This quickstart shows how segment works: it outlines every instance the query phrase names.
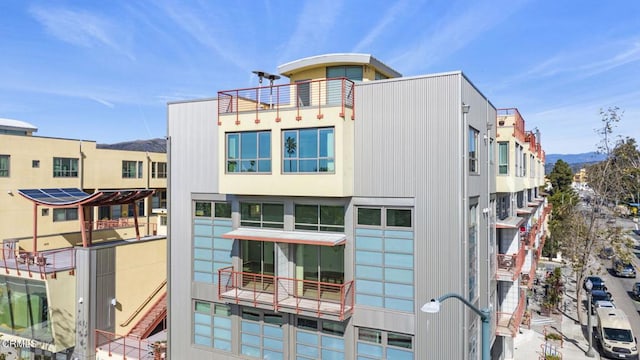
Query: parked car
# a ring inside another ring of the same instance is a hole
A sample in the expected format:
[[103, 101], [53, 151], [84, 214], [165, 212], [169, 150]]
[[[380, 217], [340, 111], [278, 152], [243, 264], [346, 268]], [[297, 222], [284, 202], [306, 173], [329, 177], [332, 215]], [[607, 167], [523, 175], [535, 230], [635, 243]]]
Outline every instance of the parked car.
[[640, 282], [637, 282], [633, 284], [632, 290], [632, 294], [635, 299], [640, 300]]
[[636, 270], [633, 264], [629, 262], [625, 262], [620, 259], [615, 259], [612, 266], [613, 270], [616, 276], [622, 277], [635, 278], [636, 276]]
[[583, 286], [584, 289], [587, 290], [586, 285], [587, 281], [591, 281], [592, 285], [592, 291], [599, 290], [607, 291], [607, 287], [605, 286], [605, 282], [601, 277], [597, 276], [588, 276], [585, 280]]
[[602, 301], [606, 301], [611, 302], [613, 301], [611, 293], [609, 293], [603, 290], [592, 290], [591, 293], [591, 308], [592, 314], [595, 314], [597, 302]]
[[603, 247], [600, 253], [600, 257], [603, 259], [611, 259], [615, 256], [615, 252], [613, 248], [611, 247]]

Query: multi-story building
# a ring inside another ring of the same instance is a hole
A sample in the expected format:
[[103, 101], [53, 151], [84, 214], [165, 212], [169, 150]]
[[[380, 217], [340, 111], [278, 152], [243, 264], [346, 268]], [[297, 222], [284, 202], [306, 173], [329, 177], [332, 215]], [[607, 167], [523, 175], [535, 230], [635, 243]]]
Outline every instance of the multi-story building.
[[[406, 78], [372, 56], [361, 54], [331, 54], [302, 59], [279, 66], [278, 72], [290, 82], [221, 92], [213, 99], [175, 102], [168, 104], [169, 178], [169, 294], [169, 351], [172, 359], [477, 359], [481, 351], [481, 319], [460, 301], [445, 302], [439, 314], [422, 313], [421, 306], [431, 299], [449, 293], [459, 294], [478, 308], [491, 308], [496, 320], [497, 287], [495, 234], [493, 224], [495, 173], [489, 157], [495, 138], [496, 109], [461, 71]], [[261, 80], [278, 78], [258, 71]]]
[[0, 331], [3, 343], [0, 353], [7, 359], [93, 359], [106, 352], [112, 355], [137, 347], [139, 354], [147, 354], [149, 345], [142, 340], [159, 328], [166, 314], [166, 236], [158, 235], [157, 215], [151, 213], [152, 208], [166, 208], [166, 153], [101, 149], [92, 141], [32, 136], [37, 127], [21, 121], [0, 119], [0, 237], [3, 251], [0, 261]]
[[526, 310], [526, 290], [532, 286], [536, 273], [537, 266], [548, 231], [547, 220], [551, 208], [542, 191], [545, 185], [544, 173], [545, 153], [542, 149], [539, 131], [525, 131], [525, 121], [516, 108], [498, 109], [497, 123], [496, 186], [496, 221], [498, 252], [497, 261], [498, 297], [496, 304], [497, 318], [496, 340], [494, 344], [495, 355], [503, 353], [505, 358], [513, 358], [514, 346], [513, 340], [517, 333]]

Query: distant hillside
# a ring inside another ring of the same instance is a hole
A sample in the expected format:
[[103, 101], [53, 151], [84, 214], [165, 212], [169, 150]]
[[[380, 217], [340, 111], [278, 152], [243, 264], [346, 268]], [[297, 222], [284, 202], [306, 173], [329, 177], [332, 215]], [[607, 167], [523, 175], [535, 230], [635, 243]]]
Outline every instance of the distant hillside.
[[546, 162], [545, 167], [545, 173], [548, 174], [553, 169], [554, 165], [557, 160], [561, 159], [570, 165], [571, 169], [575, 172], [581, 168], [594, 163], [601, 161], [605, 159], [605, 155], [595, 152], [587, 152], [589, 153], [571, 154], [547, 154], [545, 158]]
[[97, 144], [97, 148], [104, 149], [124, 150], [133, 151], [139, 151], [159, 153], [166, 153], [166, 140], [161, 138], [157, 138], [155, 139], [143, 140], [139, 140], [124, 142], [113, 144]]

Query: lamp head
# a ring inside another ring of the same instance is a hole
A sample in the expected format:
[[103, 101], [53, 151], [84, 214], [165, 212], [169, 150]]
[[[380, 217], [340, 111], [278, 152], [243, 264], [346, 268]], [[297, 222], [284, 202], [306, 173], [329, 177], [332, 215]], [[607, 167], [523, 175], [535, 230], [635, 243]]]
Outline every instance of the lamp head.
[[428, 313], [438, 313], [440, 310], [440, 301], [434, 299], [430, 299], [432, 300], [428, 302], [423, 305], [420, 310], [423, 312]]

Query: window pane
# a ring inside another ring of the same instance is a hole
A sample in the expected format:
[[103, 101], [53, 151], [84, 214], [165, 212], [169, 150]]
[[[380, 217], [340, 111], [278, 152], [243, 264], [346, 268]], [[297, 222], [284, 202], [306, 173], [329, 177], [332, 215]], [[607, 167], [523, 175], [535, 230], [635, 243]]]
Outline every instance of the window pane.
[[299, 131], [300, 142], [299, 145], [299, 158], [318, 158], [318, 141], [317, 143], [318, 134], [317, 129], [303, 129]]
[[411, 349], [412, 347], [412, 336], [391, 332], [389, 332], [387, 336], [388, 336], [388, 342], [387, 340], [388, 345], [389, 345]]
[[211, 217], [211, 203], [209, 202], [196, 202], [195, 207], [195, 216], [200, 217]]
[[231, 204], [227, 203], [215, 203], [215, 217], [220, 218], [231, 218]]
[[241, 146], [241, 158], [246, 159], [253, 159], [257, 158], [257, 133], [253, 132], [246, 132], [241, 134], [240, 142]]
[[314, 224], [318, 223], [318, 205], [303, 205], [295, 204], [295, 223]]
[[210, 303], [200, 302], [197, 301], [195, 304], [195, 311], [198, 312], [206, 314], [210, 314], [210, 309], [211, 305]]
[[241, 203], [241, 220], [260, 221], [261, 219], [261, 208], [260, 204], [256, 203]]
[[344, 226], [344, 206], [320, 206], [320, 224], [325, 225], [339, 225]]
[[315, 160], [299, 160], [299, 172], [317, 172], [318, 170], [318, 160], [313, 159]]
[[237, 159], [239, 155], [239, 138], [238, 134], [228, 134], [227, 137], [227, 158], [230, 159]]
[[407, 227], [411, 227], [411, 210], [387, 209], [387, 226]]
[[364, 341], [380, 344], [382, 341], [382, 335], [381, 331], [377, 330], [361, 328], [358, 331], [358, 339]]
[[334, 158], [334, 139], [333, 128], [329, 129], [320, 129], [320, 157], [327, 157]]
[[284, 222], [284, 206], [281, 204], [262, 204], [263, 216], [263, 221], [276, 222]]
[[318, 322], [315, 320], [304, 318], [298, 318], [297, 320], [297, 324], [298, 328], [303, 329], [307, 329], [315, 331], [318, 329]]
[[333, 322], [329, 321], [323, 321], [322, 324], [322, 332], [324, 333], [336, 335], [340, 336], [344, 335], [345, 329], [345, 325], [342, 323]]
[[364, 225], [381, 226], [381, 209], [377, 208], [358, 208], [358, 214], [357, 223], [360, 225]]
[[259, 158], [270, 158], [271, 150], [271, 145], [270, 132], [260, 132], [259, 134], [258, 132], [259, 152]]
[[293, 158], [297, 157], [297, 131], [285, 131], [283, 136], [284, 140], [284, 158]]

